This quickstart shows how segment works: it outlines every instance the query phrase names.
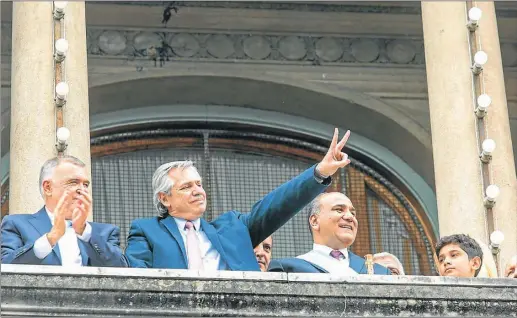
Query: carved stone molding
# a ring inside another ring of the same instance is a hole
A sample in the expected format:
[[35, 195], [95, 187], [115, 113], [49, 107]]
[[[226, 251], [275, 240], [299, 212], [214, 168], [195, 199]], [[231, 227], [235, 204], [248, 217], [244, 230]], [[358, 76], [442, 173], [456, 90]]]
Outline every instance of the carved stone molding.
[[[271, 63], [310, 63], [317, 65], [327, 63], [370, 63], [374, 64], [425, 65], [423, 41], [419, 39], [362, 38], [318, 35], [294, 35], [252, 34], [248, 33], [234, 34], [179, 32], [154, 32], [146, 30], [125, 30], [103, 29], [88, 27], [87, 32], [87, 43], [88, 55], [92, 57], [117, 57], [131, 59], [140, 58], [144, 59], [148, 57], [147, 51], [151, 47], [160, 48], [165, 44], [164, 51], [168, 58], [176, 60], [188, 59], [219, 60], [228, 60], [234, 62], [259, 61]], [[517, 66], [517, 43], [503, 42], [501, 48], [504, 67]], [[12, 28], [10, 23], [3, 23], [1, 35], [1, 54], [11, 56], [12, 44]]]
[[121, 30], [105, 30], [88, 28], [88, 55], [93, 56], [125, 56], [129, 58], [148, 57], [148, 49], [152, 46], [166, 51], [167, 57], [177, 60], [186, 59], [206, 59], [239, 61], [296, 62], [308, 62], [317, 65], [324, 63], [363, 63], [424, 65], [424, 52], [422, 40], [409, 39], [359, 38], [310, 35], [233, 34], [170, 32], [140, 32]]

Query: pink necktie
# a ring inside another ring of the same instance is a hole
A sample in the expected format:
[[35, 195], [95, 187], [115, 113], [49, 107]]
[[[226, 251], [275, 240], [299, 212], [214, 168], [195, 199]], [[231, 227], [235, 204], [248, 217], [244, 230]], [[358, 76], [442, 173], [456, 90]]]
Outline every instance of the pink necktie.
[[344, 256], [341, 251], [337, 250], [332, 250], [330, 253], [331, 256], [336, 259], [339, 260]]
[[186, 234], [187, 240], [187, 253], [189, 266], [188, 267], [189, 269], [198, 270], [203, 270], [203, 261], [201, 255], [199, 239], [198, 238], [195, 231], [194, 224], [190, 221], [186, 221], [185, 227], [187, 231], [187, 236]]

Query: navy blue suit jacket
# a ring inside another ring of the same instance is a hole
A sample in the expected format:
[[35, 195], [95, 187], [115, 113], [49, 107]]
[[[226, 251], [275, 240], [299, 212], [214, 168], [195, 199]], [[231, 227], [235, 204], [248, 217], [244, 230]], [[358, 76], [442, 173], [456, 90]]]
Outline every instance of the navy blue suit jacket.
[[[273, 272], [300, 273], [328, 273], [328, 271], [317, 265], [302, 259], [296, 258], [286, 258], [282, 259], [271, 260], [268, 271]], [[367, 274], [367, 268], [364, 259], [348, 251], [349, 256], [350, 260], [350, 267], [355, 271], [360, 274]], [[379, 275], [391, 275], [389, 269], [378, 264], [374, 264], [374, 274]]]
[[[201, 227], [230, 270], [253, 271], [260, 271], [253, 249], [257, 245], [283, 225], [318, 195], [323, 192], [330, 183], [330, 177], [322, 184], [318, 183], [314, 177], [315, 165], [298, 176], [269, 193], [254, 205], [250, 213], [245, 214], [235, 211], [226, 212], [211, 222], [201, 219]], [[131, 267], [188, 269], [188, 262], [183, 239], [173, 218], [169, 216], [163, 219], [157, 217], [134, 220], [131, 225], [125, 254], [129, 261]]]
[[[52, 226], [51, 222], [44, 207], [35, 214], [22, 214], [5, 216], [1, 225], [2, 242], [1, 243], [2, 263], [7, 264], [57, 265], [62, 265], [61, 260], [61, 256], [58, 243], [56, 244], [51, 253], [43, 259], [39, 259], [34, 253], [33, 246], [36, 240], [51, 230]], [[119, 246], [120, 245], [119, 236], [120, 232], [119, 227], [109, 224], [89, 222], [92, 228], [92, 233], [89, 243], [85, 242], [80, 239], [77, 239], [82, 259], [82, 266], [100, 266], [127, 267], [128, 264]]]

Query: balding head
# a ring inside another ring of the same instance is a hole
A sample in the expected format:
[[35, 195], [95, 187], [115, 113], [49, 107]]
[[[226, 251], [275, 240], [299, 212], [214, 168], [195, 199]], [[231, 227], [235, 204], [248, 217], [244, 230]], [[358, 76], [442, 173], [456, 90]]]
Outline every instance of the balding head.
[[349, 198], [339, 191], [321, 194], [313, 200], [309, 206], [309, 225], [313, 235], [314, 243], [330, 247], [337, 250], [349, 247], [355, 240], [357, 233], [358, 224], [355, 216], [356, 212], [354, 207]]
[[378, 253], [373, 255], [373, 262], [388, 268], [392, 274], [393, 275], [405, 275], [404, 270], [402, 264], [398, 258], [394, 255], [390, 253], [384, 252], [380, 253]]

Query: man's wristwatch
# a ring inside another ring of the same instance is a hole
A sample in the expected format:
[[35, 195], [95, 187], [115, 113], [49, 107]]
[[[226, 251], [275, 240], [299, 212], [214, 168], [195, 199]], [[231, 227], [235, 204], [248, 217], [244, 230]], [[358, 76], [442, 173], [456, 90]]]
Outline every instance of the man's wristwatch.
[[321, 174], [318, 170], [318, 169], [315, 168], [314, 171], [314, 177], [317, 182], [321, 184], [323, 184], [326, 179], [330, 177], [329, 176], [325, 176]]

